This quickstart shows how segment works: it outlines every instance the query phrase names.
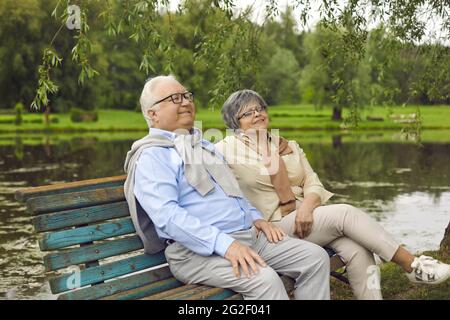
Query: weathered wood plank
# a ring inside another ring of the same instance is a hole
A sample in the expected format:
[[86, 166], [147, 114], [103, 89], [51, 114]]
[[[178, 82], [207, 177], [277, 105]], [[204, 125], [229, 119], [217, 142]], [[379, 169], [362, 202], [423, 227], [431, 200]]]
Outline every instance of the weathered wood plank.
[[67, 193], [71, 192], [75, 192], [91, 190], [99, 188], [118, 186], [123, 185], [127, 175], [116, 176], [103, 178], [92, 179], [73, 182], [63, 183], [58, 183], [53, 185], [49, 185], [29, 188], [23, 189], [16, 191], [15, 195], [16, 201], [24, 202], [29, 199], [35, 197]]
[[182, 293], [186, 291], [192, 290], [196, 288], [199, 288], [206, 287], [201, 285], [195, 284], [189, 284], [183, 286], [172, 289], [159, 293], [149, 296], [143, 298], [140, 300], [164, 300]]
[[167, 296], [164, 300], [188, 300], [192, 297], [198, 297], [207, 292], [213, 289], [214, 290], [215, 289], [224, 290], [222, 289], [216, 288], [208, 286], [202, 285], [200, 285], [200, 286], [179, 292], [178, 293]]
[[138, 250], [143, 248], [143, 244], [139, 236], [136, 235], [126, 238], [109, 241], [103, 243], [95, 244], [74, 249], [70, 249], [62, 251], [50, 253], [43, 258], [46, 271], [52, 271], [73, 265], [91, 262], [110, 257]]
[[128, 203], [124, 201], [95, 206], [46, 214], [38, 215], [33, 218], [33, 224], [36, 232], [51, 231], [74, 226], [79, 226], [85, 224], [90, 224], [110, 219], [125, 217], [129, 215]]
[[202, 300], [210, 298], [211, 300], [218, 299], [222, 297], [227, 297], [235, 295], [236, 293], [228, 289], [218, 288], [202, 285], [185, 285], [185, 286], [166, 291], [161, 293], [146, 297], [142, 300]]
[[78, 244], [87, 243], [92, 241], [96, 241], [127, 234], [134, 233], [135, 229], [133, 224], [131, 218], [124, 218], [105, 223], [87, 226], [74, 229], [71, 229], [46, 233], [41, 235], [39, 242], [40, 249], [43, 251], [54, 250]]
[[185, 285], [173, 277], [168, 279], [149, 284], [133, 289], [121, 292], [114, 295], [108, 296], [101, 299], [103, 300], [123, 300], [138, 299], [158, 293]]
[[[163, 252], [152, 255], [148, 255], [144, 254], [113, 262], [96, 267], [81, 270], [79, 274], [80, 287], [114, 278], [163, 264], [166, 260]], [[74, 276], [71, 272], [63, 275], [52, 278], [49, 281], [51, 291], [55, 294], [70, 290], [71, 280]]]
[[178, 298], [178, 299], [189, 300], [223, 300], [236, 294], [234, 291], [227, 289], [219, 288], [215, 288], [215, 287], [207, 290], [196, 293], [187, 293], [184, 298], [184, 296]]
[[125, 199], [123, 190], [123, 186], [117, 186], [115, 187], [102, 188], [88, 191], [76, 192], [30, 198], [26, 204], [27, 210], [30, 214], [35, 215], [46, 213], [80, 208], [98, 205], [115, 202], [124, 201]]
[[[237, 293], [229, 289], [218, 288], [202, 285], [192, 284], [194, 285], [188, 285], [145, 297], [141, 300], [223, 300], [235, 296]], [[293, 290], [293, 280], [286, 276], [281, 276], [281, 278], [285, 287], [288, 292]], [[235, 299], [242, 299], [241, 294]]]
[[144, 272], [113, 280], [102, 284], [84, 288], [75, 291], [71, 291], [60, 295], [57, 299], [61, 300], [92, 300], [99, 299], [125, 291], [134, 289], [152, 283], [173, 277], [168, 266], [166, 266], [161, 268]]

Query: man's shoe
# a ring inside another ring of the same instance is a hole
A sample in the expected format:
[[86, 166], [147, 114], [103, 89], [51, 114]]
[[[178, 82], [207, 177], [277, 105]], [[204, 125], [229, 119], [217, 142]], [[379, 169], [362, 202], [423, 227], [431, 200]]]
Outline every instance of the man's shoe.
[[450, 265], [441, 262], [428, 256], [421, 255], [419, 258], [415, 258], [411, 265], [414, 270], [410, 273], [406, 274], [409, 280], [414, 283], [431, 284], [439, 284], [447, 280], [450, 276]]

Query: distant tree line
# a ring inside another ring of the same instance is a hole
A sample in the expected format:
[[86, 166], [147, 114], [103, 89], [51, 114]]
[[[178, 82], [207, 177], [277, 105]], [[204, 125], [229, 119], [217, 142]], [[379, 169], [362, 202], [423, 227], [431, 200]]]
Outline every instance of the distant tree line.
[[[336, 119], [340, 118], [343, 107], [395, 104], [450, 104], [450, 47], [439, 44], [420, 44], [399, 40], [382, 24], [368, 31], [361, 49], [350, 48], [345, 28], [328, 28], [325, 21], [319, 22], [311, 32], [298, 32], [296, 20], [291, 8], [259, 25], [246, 20], [240, 24], [233, 38], [221, 38], [222, 29], [216, 30], [217, 26], [226, 26], [230, 19], [228, 11], [213, 6], [210, 0], [190, 0], [183, 2], [184, 10], [180, 12], [161, 12], [151, 20], [160, 30], [160, 37], [170, 37], [174, 46], [164, 51], [133, 39], [140, 36], [135, 25], [125, 24], [109, 25], [98, 18], [107, 2], [112, 14], [120, 15], [122, 8], [119, 1], [91, 1], [86, 18], [89, 22], [89, 61], [98, 73], [94, 80], [79, 85], [79, 65], [69, 58], [63, 60], [61, 66], [52, 70], [52, 77], [59, 86], [59, 92], [49, 96], [52, 112], [65, 112], [74, 107], [88, 110], [103, 108], [134, 110], [138, 108], [138, 98], [145, 79], [150, 75], [172, 72], [195, 93], [197, 106], [202, 107], [218, 107], [232, 90], [251, 88], [260, 92], [271, 105], [306, 103], [333, 108]], [[50, 44], [60, 56], [72, 56], [74, 44], [74, 31], [60, 25], [58, 20], [51, 16], [51, 10], [61, 1], [53, 0], [1, 0], [0, 8], [0, 109], [12, 109], [19, 101], [28, 107], [34, 97], [39, 78], [38, 67], [42, 60], [42, 51]], [[233, 77], [226, 77], [222, 69], [235, 64]], [[142, 52], [154, 52], [146, 58], [150, 60], [142, 69]], [[206, 41], [215, 41], [219, 46], [198, 48]], [[217, 82], [227, 82], [229, 90], [217, 90]], [[362, 55], [357, 60], [353, 55]]]

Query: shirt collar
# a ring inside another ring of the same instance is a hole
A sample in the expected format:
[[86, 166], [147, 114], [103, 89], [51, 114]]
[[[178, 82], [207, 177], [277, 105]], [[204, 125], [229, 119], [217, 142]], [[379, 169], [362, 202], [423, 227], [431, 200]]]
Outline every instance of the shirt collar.
[[170, 139], [173, 140], [175, 139], [176, 135], [174, 132], [169, 131], [161, 129], [155, 128], [150, 128], [150, 130], [149, 134], [152, 135], [161, 135]]
[[[177, 136], [178, 135], [174, 132], [156, 128], [150, 128], [149, 133], [151, 135], [162, 135], [172, 140], [174, 140]], [[198, 128], [194, 127], [190, 130], [191, 134], [195, 134], [202, 135], [201, 131]], [[207, 141], [203, 139], [202, 139], [202, 141]]]

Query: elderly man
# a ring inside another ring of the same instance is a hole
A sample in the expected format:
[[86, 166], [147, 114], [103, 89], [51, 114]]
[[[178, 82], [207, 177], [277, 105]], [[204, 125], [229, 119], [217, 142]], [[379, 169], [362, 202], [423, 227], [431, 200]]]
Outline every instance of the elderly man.
[[327, 254], [320, 246], [298, 239], [291, 238], [285, 235], [282, 230], [265, 221], [258, 210], [251, 206], [243, 196], [235, 178], [221, 155], [217, 153], [213, 144], [201, 138], [201, 132], [193, 127], [195, 116], [194, 96], [172, 76], [158, 76], [145, 83], [140, 100], [143, 114], [150, 128], [149, 135], [135, 142], [127, 155], [125, 166], [128, 176], [125, 185], [125, 192], [135, 227], [143, 242], [146, 253], [154, 253], [165, 248], [165, 253], [170, 269], [175, 277], [185, 283], [195, 283], [230, 289], [242, 294], [245, 299], [288, 299], [288, 295], [278, 274], [284, 274], [296, 280], [294, 298], [299, 299], [329, 299], [329, 259]]

